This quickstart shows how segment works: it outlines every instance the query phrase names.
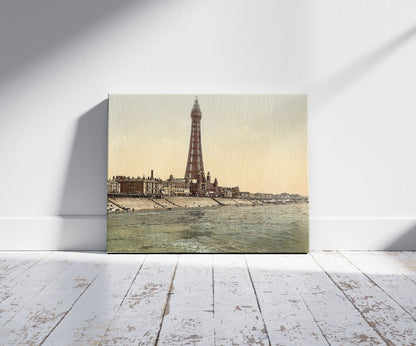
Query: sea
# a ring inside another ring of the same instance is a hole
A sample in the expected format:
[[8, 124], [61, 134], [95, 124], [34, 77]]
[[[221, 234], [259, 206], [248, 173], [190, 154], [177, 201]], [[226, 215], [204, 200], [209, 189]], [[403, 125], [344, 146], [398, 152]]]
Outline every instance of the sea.
[[231, 206], [161, 210], [139, 211], [124, 213], [109, 213], [107, 217], [108, 252], [115, 253], [307, 253], [309, 247], [308, 228], [309, 230], [308, 203], [281, 205], [275, 204], [256, 206]]

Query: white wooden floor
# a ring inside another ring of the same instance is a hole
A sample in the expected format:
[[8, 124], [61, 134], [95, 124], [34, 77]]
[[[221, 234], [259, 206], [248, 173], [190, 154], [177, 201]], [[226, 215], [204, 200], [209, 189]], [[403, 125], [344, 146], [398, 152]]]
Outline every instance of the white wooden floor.
[[416, 344], [416, 252], [314, 252], [308, 255], [111, 255], [101, 253], [59, 252], [0, 252], [0, 344], [90, 345], [103, 344], [182, 345], [186, 344], [217, 345], [311, 345], [386, 344], [407, 345]]

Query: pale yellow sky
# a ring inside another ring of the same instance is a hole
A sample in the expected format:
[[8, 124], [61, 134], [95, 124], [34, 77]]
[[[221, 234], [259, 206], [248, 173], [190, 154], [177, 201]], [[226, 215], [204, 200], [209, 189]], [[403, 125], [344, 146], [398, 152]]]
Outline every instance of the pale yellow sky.
[[[287, 192], [308, 195], [307, 109], [307, 95], [197, 95], [202, 113], [201, 128], [202, 147], [205, 173], [210, 172], [212, 179], [217, 178], [220, 186], [239, 186], [241, 191], [273, 193]], [[174, 177], [183, 178], [185, 171], [189, 146], [191, 123], [190, 115], [195, 95], [109, 95], [109, 140], [108, 175], [149, 176], [152, 168], [156, 176], [166, 180], [172, 173]]]

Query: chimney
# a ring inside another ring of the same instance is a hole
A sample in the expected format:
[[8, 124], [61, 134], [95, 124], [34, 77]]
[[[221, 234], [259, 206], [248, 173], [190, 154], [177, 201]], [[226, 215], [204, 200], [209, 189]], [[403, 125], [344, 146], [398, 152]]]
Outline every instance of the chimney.
[[153, 180], [154, 176], [154, 172], [155, 171], [151, 170], [151, 180]]

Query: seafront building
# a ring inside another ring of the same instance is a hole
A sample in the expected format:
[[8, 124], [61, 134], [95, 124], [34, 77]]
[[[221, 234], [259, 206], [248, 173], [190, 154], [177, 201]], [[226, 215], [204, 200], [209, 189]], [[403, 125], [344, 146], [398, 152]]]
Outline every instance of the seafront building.
[[[152, 169], [151, 176], [146, 178], [135, 177], [117, 176], [113, 177], [113, 179], [107, 183], [108, 188], [112, 188], [108, 191], [109, 194], [132, 195], [145, 196], [157, 196], [161, 194], [162, 186], [162, 180], [154, 178]], [[112, 187], [116, 186], [116, 189], [115, 189]], [[117, 190], [119, 192], [113, 192]], [[120, 186], [115, 185], [118, 184]]]
[[163, 182], [162, 193], [163, 196], [190, 196], [190, 186], [189, 182], [186, 181], [186, 179], [182, 179], [174, 178], [173, 175], [170, 175], [169, 179]]
[[119, 194], [120, 192], [120, 183], [114, 179], [116, 177], [113, 177], [113, 179], [107, 181], [107, 192], [110, 193], [115, 194]]

